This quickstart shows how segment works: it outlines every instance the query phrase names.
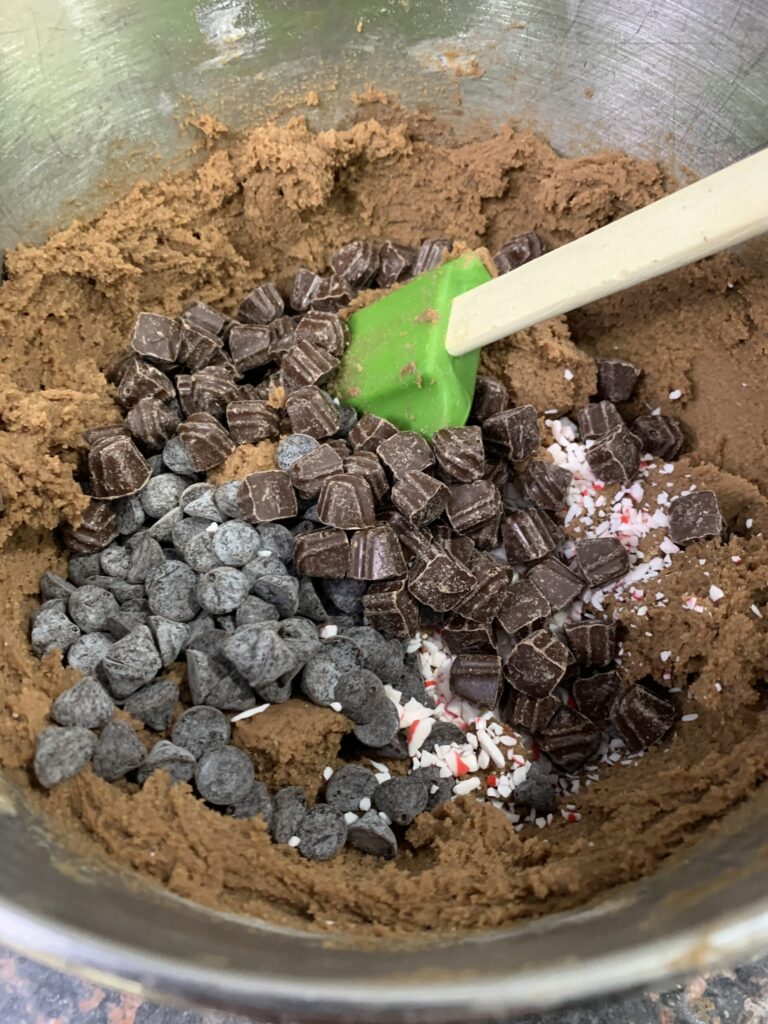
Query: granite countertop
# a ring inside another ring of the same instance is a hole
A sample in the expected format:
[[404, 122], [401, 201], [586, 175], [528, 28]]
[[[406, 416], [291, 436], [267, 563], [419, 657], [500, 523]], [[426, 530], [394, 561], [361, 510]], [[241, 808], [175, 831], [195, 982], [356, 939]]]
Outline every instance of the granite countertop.
[[[42, 966], [0, 948], [0, 1024], [246, 1024], [243, 1018], [206, 1012], [186, 1011], [146, 1002], [137, 997], [105, 990]], [[693, 979], [663, 992], [649, 991], [614, 1000], [520, 1020], [518, 1024], [765, 1024], [768, 1019], [768, 957], [733, 969]]]

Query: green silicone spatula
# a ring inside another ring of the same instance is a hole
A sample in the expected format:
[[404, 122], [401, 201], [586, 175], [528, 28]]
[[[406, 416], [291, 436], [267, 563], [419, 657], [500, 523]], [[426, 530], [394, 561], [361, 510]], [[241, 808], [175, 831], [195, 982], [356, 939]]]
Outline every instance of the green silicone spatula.
[[480, 256], [467, 252], [420, 276], [349, 317], [350, 341], [335, 385], [338, 397], [362, 412], [372, 412], [391, 421], [395, 426], [429, 436], [442, 427], [464, 425], [470, 413], [480, 348], [515, 332], [732, 246], [768, 230], [768, 148], [535, 260], [494, 279]]

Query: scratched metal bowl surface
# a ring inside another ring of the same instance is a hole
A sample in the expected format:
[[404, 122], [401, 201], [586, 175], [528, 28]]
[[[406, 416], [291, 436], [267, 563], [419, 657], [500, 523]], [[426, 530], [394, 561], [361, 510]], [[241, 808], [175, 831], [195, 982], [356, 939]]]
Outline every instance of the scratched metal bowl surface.
[[[316, 125], [334, 124], [350, 112], [349, 95], [367, 81], [398, 91], [406, 103], [428, 104], [455, 118], [457, 128], [516, 117], [535, 123], [565, 153], [610, 145], [706, 173], [768, 142], [768, 9], [763, 0], [365, 0], [2, 0], [0, 15], [0, 247], [38, 238], [78, 210], [103, 204], [130, 177], [154, 166], [147, 153], [181, 162], [189, 142], [178, 123], [192, 109], [218, 113], [235, 126], [276, 111], [300, 91], [336, 78], [337, 88], [312, 115]], [[768, 800], [764, 793], [736, 811], [721, 833], [677, 864], [584, 910], [553, 916], [508, 931], [410, 949], [367, 950], [208, 912], [138, 884], [73, 863], [7, 786], [0, 789], [0, 940], [44, 960], [107, 982], [189, 1002], [258, 1014], [262, 1020], [465, 1021], [499, 1019], [653, 981], [768, 949]], [[476, 56], [484, 76], [456, 78], [444, 64], [447, 51]], [[459, 116], [453, 112], [458, 92], [464, 102]]]

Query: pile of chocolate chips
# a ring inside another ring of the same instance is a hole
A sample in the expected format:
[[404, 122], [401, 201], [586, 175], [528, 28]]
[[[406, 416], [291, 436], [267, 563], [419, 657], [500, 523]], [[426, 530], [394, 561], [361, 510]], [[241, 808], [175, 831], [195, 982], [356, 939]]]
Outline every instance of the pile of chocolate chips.
[[[310, 859], [329, 859], [347, 843], [372, 854], [395, 856], [399, 828], [451, 796], [451, 781], [424, 767], [381, 783], [363, 765], [352, 762], [329, 779], [323, 801], [310, 808], [297, 786], [271, 794], [256, 778], [249, 754], [230, 743], [229, 714], [299, 696], [343, 712], [353, 722], [350, 758], [409, 759], [389, 686], [407, 700], [431, 704], [413, 656], [405, 656], [405, 642], [419, 630], [438, 630], [452, 655], [451, 688], [458, 695], [497, 712], [508, 725], [528, 731], [561, 771], [575, 772], [595, 754], [606, 729], [636, 752], [664, 737], [677, 716], [670, 699], [644, 685], [626, 686], [613, 666], [619, 640], [615, 623], [591, 619], [557, 629], [553, 620], [588, 587], [600, 587], [627, 572], [627, 554], [611, 537], [579, 541], [571, 565], [558, 554], [565, 536], [557, 522], [570, 482], [569, 472], [537, 457], [542, 439], [534, 406], [514, 407], [500, 381], [479, 377], [469, 426], [439, 430], [431, 441], [338, 403], [326, 390], [346, 345], [347, 328], [336, 312], [363, 287], [387, 287], [439, 264], [452, 243], [430, 239], [416, 251], [395, 243], [352, 242], [332, 257], [326, 277], [301, 268], [286, 300], [273, 284], [262, 284], [244, 299], [234, 321], [199, 302], [177, 319], [141, 312], [129, 352], [111, 372], [125, 421], [87, 431], [83, 487], [93, 498], [80, 526], [63, 531], [71, 554], [67, 579], [46, 572], [30, 639], [39, 657], [58, 649], [85, 677], [57, 699], [37, 747], [35, 768], [39, 782], [49, 788], [88, 765], [104, 779], [143, 782], [161, 768], [175, 781], [193, 781], [201, 799], [235, 816], [263, 815], [276, 842], [289, 843]], [[616, 405], [629, 398], [639, 375], [629, 363], [611, 359], [600, 363], [600, 399], [579, 413], [579, 426], [592, 470], [605, 482], [630, 483], [643, 450], [670, 460], [683, 447], [679, 424], [663, 416], [641, 417], [627, 427]], [[698, 491], [672, 503], [670, 535], [678, 544], [721, 533], [722, 523], [714, 494]], [[277, 440], [277, 467], [214, 487], [203, 478], [241, 444]], [[495, 258], [502, 273], [541, 253], [541, 241], [532, 233], [513, 240]], [[115, 704], [161, 736], [149, 751], [126, 722], [113, 718]], [[437, 721], [424, 746], [464, 742], [458, 726]], [[187, 661], [185, 687], [162, 675], [181, 659]]]

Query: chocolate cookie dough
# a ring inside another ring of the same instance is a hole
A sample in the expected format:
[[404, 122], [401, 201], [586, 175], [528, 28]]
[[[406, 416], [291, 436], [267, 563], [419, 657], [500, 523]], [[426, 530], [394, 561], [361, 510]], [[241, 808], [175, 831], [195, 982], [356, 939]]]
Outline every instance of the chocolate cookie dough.
[[[48, 725], [51, 701], [81, 677], [53, 652], [39, 661], [29, 647], [29, 623], [44, 570], [66, 574], [66, 560], [53, 530], [66, 522], [79, 532], [88, 502], [74, 476], [86, 448], [84, 429], [120, 421], [112, 363], [125, 349], [140, 309], [172, 318], [198, 299], [258, 326], [273, 315], [301, 267], [319, 269], [352, 238], [398, 239], [386, 268], [391, 284], [415, 258], [423, 269], [443, 257], [450, 237], [519, 259], [501, 246], [534, 229], [528, 248], [560, 244], [661, 195], [666, 185], [658, 166], [616, 154], [565, 160], [534, 136], [508, 130], [458, 147], [420, 139], [418, 121], [360, 123], [347, 130], [314, 135], [300, 122], [262, 127], [213, 151], [199, 168], [154, 185], [143, 183], [92, 222], [74, 224], [38, 249], [21, 248], [7, 257], [9, 278], [0, 288], [2, 430], [0, 434], [1, 590], [7, 637], [0, 688], [3, 768], [80, 849], [136, 870], [177, 893], [217, 908], [304, 926], [383, 934], [486, 928], [580, 903], [613, 885], [645, 874], [698, 837], [765, 779], [768, 757], [759, 730], [768, 647], [765, 467], [768, 443], [766, 332], [768, 295], [761, 252], [750, 262], [722, 256], [515, 336], [483, 353], [483, 373], [506, 384], [518, 412], [530, 405], [545, 413], [537, 436], [527, 431], [524, 456], [552, 462], [578, 479], [590, 461], [562, 415], [575, 415], [595, 395], [621, 404], [622, 422], [660, 412], [682, 423], [689, 454], [669, 470], [638, 467], [642, 492], [622, 493], [631, 445], [609, 433], [602, 460], [625, 467], [602, 495], [585, 482], [583, 506], [565, 527], [575, 552], [608, 503], [651, 568], [641, 580], [605, 595], [605, 609], [623, 625], [621, 672], [627, 684], [647, 681], [684, 699], [684, 718], [671, 739], [627, 765], [606, 763], [538, 828], [468, 794], [416, 817], [388, 863], [348, 847], [331, 862], [311, 862], [270, 840], [264, 817], [227, 816], [199, 801], [186, 781], [172, 785], [167, 771], [153, 771], [142, 788], [86, 770], [42, 794], [31, 771], [35, 737]], [[231, 751], [247, 751], [271, 791], [297, 786], [314, 801], [328, 769], [335, 770], [352, 723], [335, 711], [294, 699], [232, 725]], [[694, 539], [673, 553], [662, 527], [641, 518], [651, 499], [663, 510], [692, 487], [715, 493], [731, 539]], [[193, 421], [200, 468], [216, 451], [215, 484], [277, 468], [270, 436], [226, 453], [215, 418]], [[131, 759], [126, 724], [145, 747], [152, 738], [140, 719], [117, 709], [122, 758], [103, 773], [113, 778]], [[547, 736], [552, 756], [572, 747], [579, 711], [563, 708]], [[601, 360], [620, 360], [644, 371], [628, 401]], [[296, 359], [293, 383], [312, 387], [333, 369], [334, 354], [322, 363]], [[99, 472], [114, 465], [116, 442], [107, 436], [96, 440]], [[140, 343], [162, 360], [176, 341], [171, 329], [162, 352], [144, 322]], [[462, 490], [452, 505], [456, 529], [476, 507]], [[277, 385], [254, 399], [280, 410], [286, 402]], [[373, 586], [399, 611], [397, 582]], [[408, 507], [426, 508], [435, 496], [405, 491]], [[532, 621], [556, 606], [563, 581], [557, 578], [546, 611], [531, 608]], [[346, 252], [365, 279], [367, 250]], [[479, 396], [504, 418], [490, 382]], [[133, 476], [118, 486], [133, 488], [143, 468], [130, 451]], [[510, 444], [508, 415], [492, 439]], [[375, 833], [378, 845], [392, 855], [392, 838]], [[625, 702], [626, 722], [637, 722], [637, 707]], [[74, 744], [70, 749], [81, 763], [92, 753]], [[88, 530], [110, 530], [112, 523], [88, 522]], [[586, 550], [585, 565], [605, 564]]]

